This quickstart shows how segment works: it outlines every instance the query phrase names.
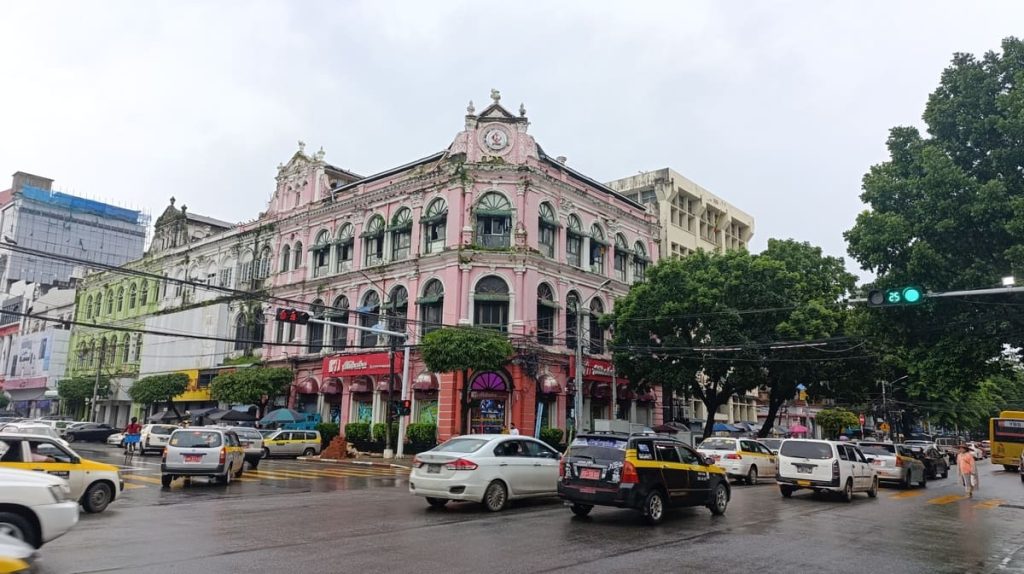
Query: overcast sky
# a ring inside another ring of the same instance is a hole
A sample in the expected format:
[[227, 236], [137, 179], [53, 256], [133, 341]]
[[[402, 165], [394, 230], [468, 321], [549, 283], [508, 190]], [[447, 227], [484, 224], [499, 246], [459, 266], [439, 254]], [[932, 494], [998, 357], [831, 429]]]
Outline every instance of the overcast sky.
[[769, 237], [806, 239], [835, 255], [847, 255], [842, 235], [860, 210], [860, 179], [869, 166], [885, 159], [884, 141], [890, 126], [920, 123], [924, 105], [953, 53], [997, 50], [1003, 37], [1022, 32], [1024, 2], [593, 2], [238, 2], [2, 2], [0, 14], [0, 190], [9, 187], [7, 175], [19, 170], [50, 177], [64, 190], [159, 214], [172, 195], [194, 212], [234, 221], [255, 218], [273, 190], [276, 166], [289, 158], [302, 138], [310, 151], [323, 147], [330, 163], [368, 176], [445, 148], [461, 128], [468, 99], [485, 108], [490, 88], [499, 89], [509, 110], [525, 102], [533, 135], [550, 155], [566, 155], [573, 167], [602, 182], [668, 165], [757, 218], [752, 250], [761, 250]]

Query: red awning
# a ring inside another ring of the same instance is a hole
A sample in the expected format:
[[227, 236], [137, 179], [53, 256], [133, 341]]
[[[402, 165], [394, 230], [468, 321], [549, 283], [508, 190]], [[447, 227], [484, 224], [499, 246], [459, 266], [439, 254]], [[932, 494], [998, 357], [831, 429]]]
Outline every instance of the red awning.
[[311, 377], [308, 377], [295, 384], [296, 392], [300, 394], [317, 394], [319, 391], [319, 385], [315, 378]]
[[545, 394], [559, 394], [562, 390], [561, 386], [553, 376], [549, 374], [545, 374], [540, 377], [539, 381], [540, 391]]
[[341, 394], [343, 386], [342, 380], [336, 377], [332, 377], [324, 380], [320, 391], [324, 394]]
[[[388, 379], [385, 375], [377, 381], [375, 385], [376, 390], [383, 392], [386, 392], [388, 389]], [[401, 378], [397, 375], [393, 378], [392, 392], [396, 393], [401, 392]]]
[[357, 377], [350, 382], [349, 387], [350, 393], [367, 393], [371, 392], [372, 386], [372, 382], [366, 377]]
[[420, 391], [435, 391], [439, 389], [439, 382], [435, 374], [424, 372], [417, 376], [412, 385], [413, 390]]

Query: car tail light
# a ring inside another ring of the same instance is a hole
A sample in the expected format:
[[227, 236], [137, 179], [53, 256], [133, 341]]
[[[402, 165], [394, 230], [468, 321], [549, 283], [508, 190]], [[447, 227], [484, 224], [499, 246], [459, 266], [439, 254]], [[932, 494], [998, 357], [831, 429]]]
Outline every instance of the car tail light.
[[832, 477], [833, 481], [838, 481], [840, 478], [840, 466], [838, 460], [834, 460], [832, 467]]
[[741, 460], [742, 458], [743, 457], [739, 454], [735, 453], [731, 453], [724, 455], [725, 460], [726, 459], [733, 460]]
[[904, 466], [904, 462], [902, 458], [897, 456], [895, 460], [895, 466], [900, 467]]
[[162, 458], [163, 462], [166, 462], [168, 453], [166, 446], [165, 448], [162, 452]]
[[419, 468], [423, 466], [424, 462], [417, 457], [415, 455], [412, 461], [412, 467], [417, 468]]
[[639, 477], [636, 468], [632, 463], [628, 461], [624, 463], [622, 470], [620, 484], [635, 484], [639, 482]]
[[226, 461], [226, 448], [222, 448], [220, 451], [219, 462], [219, 464], [223, 465]]
[[445, 469], [457, 471], [463, 470], [468, 471], [477, 469], [478, 465], [468, 460], [461, 458], [447, 464]]

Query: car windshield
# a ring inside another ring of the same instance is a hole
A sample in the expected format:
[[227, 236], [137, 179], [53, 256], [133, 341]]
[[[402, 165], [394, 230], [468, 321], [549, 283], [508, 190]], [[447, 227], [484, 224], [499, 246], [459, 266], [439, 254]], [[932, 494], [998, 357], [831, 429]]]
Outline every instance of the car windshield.
[[908, 446], [900, 445], [898, 448], [898, 453], [903, 456], [911, 456], [909, 457], [921, 456], [923, 453], [923, 448], [916, 446]]
[[208, 431], [195, 430], [183, 431], [180, 430], [172, 434], [170, 441], [170, 446], [184, 448], [212, 448], [221, 446], [221, 437], [220, 433]]
[[866, 455], [871, 455], [892, 456], [896, 451], [894, 445], [880, 444], [859, 444], [861, 451]]
[[435, 452], [470, 453], [475, 452], [489, 441], [485, 439], [465, 438], [456, 438], [445, 442], [432, 450]]
[[736, 450], [736, 442], [734, 439], [720, 438], [709, 438], [700, 443], [698, 448], [708, 450], [725, 450], [732, 451]]
[[824, 460], [832, 458], [832, 450], [829, 444], [820, 442], [800, 441], [788, 440], [783, 443], [780, 451], [780, 455], [788, 457], [814, 459]]
[[151, 429], [151, 434], [162, 435], [169, 435], [179, 428], [171, 425], [154, 425]]
[[596, 437], [577, 437], [570, 446], [567, 453], [568, 458], [584, 458], [596, 463], [606, 463], [624, 461], [627, 441], [623, 439]]
[[232, 430], [234, 430], [238, 436], [249, 439], [262, 438], [262, 434], [252, 429], [236, 428]]

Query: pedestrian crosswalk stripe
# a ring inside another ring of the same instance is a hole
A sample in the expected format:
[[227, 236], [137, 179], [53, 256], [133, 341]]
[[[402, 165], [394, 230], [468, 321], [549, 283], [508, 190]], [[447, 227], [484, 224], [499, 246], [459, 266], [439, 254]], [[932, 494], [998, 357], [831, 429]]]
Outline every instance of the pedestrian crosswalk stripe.
[[998, 507], [1002, 505], [1005, 501], [998, 499], [989, 499], [981, 502], [975, 505], [975, 508], [984, 509], [993, 509]]
[[945, 495], [947, 496], [942, 496], [928, 500], [928, 504], [940, 505], [949, 504], [967, 498], [962, 495]]
[[894, 499], [904, 499], [911, 498], [923, 495], [925, 491], [921, 490], [915, 490], [911, 491], [906, 491], [891, 495], [889, 498]]
[[161, 479], [135, 474], [127, 474], [123, 475], [123, 479], [127, 482], [128, 481], [136, 481], [154, 484], [161, 484]]

